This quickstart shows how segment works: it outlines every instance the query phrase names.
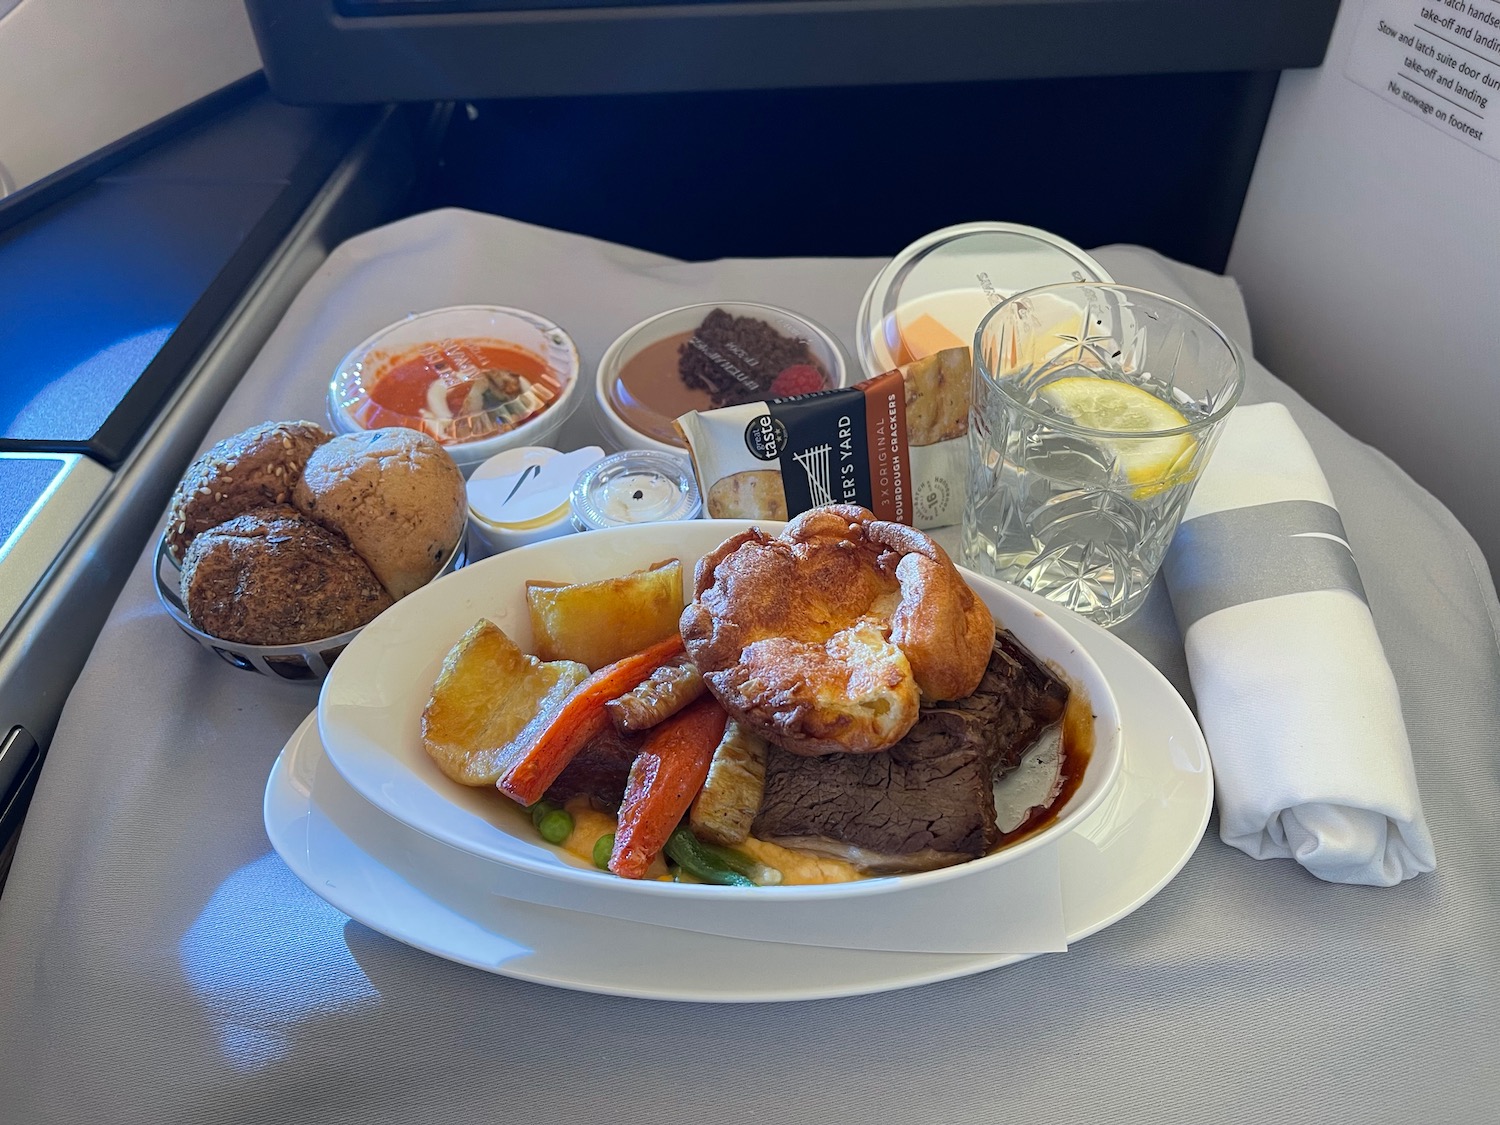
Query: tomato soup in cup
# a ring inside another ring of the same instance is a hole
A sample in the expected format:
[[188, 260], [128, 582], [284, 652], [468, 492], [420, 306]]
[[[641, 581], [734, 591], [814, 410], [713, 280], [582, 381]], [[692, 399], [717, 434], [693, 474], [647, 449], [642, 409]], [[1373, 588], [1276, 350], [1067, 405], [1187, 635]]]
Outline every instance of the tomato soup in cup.
[[384, 328], [348, 353], [329, 386], [328, 417], [340, 433], [400, 425], [425, 432], [443, 444], [466, 474], [498, 452], [513, 447], [542, 444], [563, 423], [577, 401], [579, 357], [571, 338], [557, 325], [525, 310], [490, 306], [462, 306], [415, 314]]

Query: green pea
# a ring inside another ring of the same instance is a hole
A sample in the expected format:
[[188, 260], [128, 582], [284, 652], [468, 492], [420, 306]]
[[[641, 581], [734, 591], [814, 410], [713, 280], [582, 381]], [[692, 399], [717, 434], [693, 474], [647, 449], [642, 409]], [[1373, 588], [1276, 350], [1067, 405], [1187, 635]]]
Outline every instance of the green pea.
[[537, 825], [537, 829], [544, 840], [552, 844], [561, 844], [566, 840], [572, 831], [574, 824], [573, 816], [564, 810], [555, 808], [543, 815]]
[[557, 806], [545, 800], [539, 800], [527, 808], [534, 827], [540, 829], [542, 819], [551, 812], [557, 811]]
[[593, 846], [592, 857], [595, 866], [603, 870], [607, 870], [614, 846], [615, 840], [615, 833], [606, 833], [598, 838]]

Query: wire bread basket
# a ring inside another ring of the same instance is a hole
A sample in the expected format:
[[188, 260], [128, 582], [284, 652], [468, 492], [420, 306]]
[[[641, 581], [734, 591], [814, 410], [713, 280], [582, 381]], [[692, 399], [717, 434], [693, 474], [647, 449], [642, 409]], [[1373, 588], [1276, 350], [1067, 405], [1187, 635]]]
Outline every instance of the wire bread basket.
[[[189, 619], [180, 595], [180, 568], [167, 549], [167, 539], [163, 533], [156, 549], [154, 571], [157, 593], [165, 609], [184, 633], [234, 667], [285, 681], [321, 682], [337, 658], [364, 626], [333, 636], [299, 644], [279, 645], [249, 645], [216, 638], [197, 629]], [[434, 580], [461, 568], [467, 562], [466, 529]]]

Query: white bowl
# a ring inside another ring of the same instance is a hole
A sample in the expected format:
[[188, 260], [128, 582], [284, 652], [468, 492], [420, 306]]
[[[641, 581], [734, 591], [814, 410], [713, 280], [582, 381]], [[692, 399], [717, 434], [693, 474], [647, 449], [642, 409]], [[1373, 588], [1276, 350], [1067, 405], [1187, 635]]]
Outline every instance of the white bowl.
[[[614, 341], [601, 358], [596, 371], [594, 399], [599, 422], [604, 433], [621, 449], [648, 449], [685, 455], [686, 444], [662, 436], [664, 429], [654, 434], [633, 425], [613, 402], [613, 392], [623, 367], [651, 345], [694, 331], [714, 309], [721, 309], [735, 317], [752, 317], [765, 321], [784, 336], [802, 339], [827, 375], [830, 389], [846, 386], [849, 366], [841, 345], [833, 335], [815, 322], [789, 310], [758, 303], [728, 301], [693, 304], [659, 313], [631, 327]], [[696, 406], [684, 405], [673, 413], [657, 412], [654, 417], [658, 427], [693, 408], [708, 408], [706, 401]], [[662, 402], [696, 397], [688, 388], [672, 388]], [[744, 401], [757, 401], [753, 395]]]
[[541, 841], [524, 810], [494, 790], [462, 787], [443, 776], [420, 745], [420, 717], [446, 653], [479, 617], [488, 617], [525, 648], [532, 642], [523, 584], [528, 579], [586, 581], [623, 574], [676, 554], [683, 562], [686, 581], [697, 559], [752, 522], [705, 520], [610, 529], [529, 545], [471, 565], [403, 599], [373, 622], [350, 644], [323, 684], [318, 710], [319, 732], [333, 765], [356, 790], [385, 813], [431, 837], [497, 863], [577, 886], [582, 891], [653, 896], [664, 901], [710, 898], [720, 902], [779, 900], [819, 901], [894, 892], [982, 874], [1047, 845], [1074, 829], [1104, 798], [1118, 775], [1122, 758], [1116, 699], [1094, 660], [1063, 628], [1012, 590], [966, 571], [965, 576], [1004, 627], [1088, 700], [1094, 712], [1095, 745], [1082, 782], [1046, 829], [980, 859], [933, 871], [828, 885], [744, 888], [619, 879]]
[[[441, 442], [467, 477], [480, 464], [503, 450], [524, 446], [544, 446], [572, 412], [581, 398], [581, 362], [576, 345], [568, 334], [553, 322], [526, 310], [499, 306], [471, 305], [442, 308], [408, 316], [372, 334], [346, 355], [330, 382], [327, 399], [328, 416], [335, 432], [346, 433], [381, 425], [403, 425], [426, 432]], [[541, 411], [492, 435], [465, 440], [457, 426], [427, 415], [384, 410], [374, 417], [361, 416], [368, 403], [367, 381], [379, 372], [376, 364], [434, 342], [445, 343], [466, 339], [488, 340], [513, 345], [541, 360], [560, 385], [557, 397]]]

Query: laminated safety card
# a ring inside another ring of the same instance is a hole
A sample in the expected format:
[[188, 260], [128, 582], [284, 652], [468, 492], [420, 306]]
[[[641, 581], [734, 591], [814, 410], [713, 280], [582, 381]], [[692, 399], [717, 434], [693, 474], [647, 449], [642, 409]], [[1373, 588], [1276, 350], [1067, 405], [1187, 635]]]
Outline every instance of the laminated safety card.
[[1354, 81], [1454, 137], [1494, 157], [1500, 158], [1500, 0], [1374, 0], [1365, 7], [1345, 72]]

